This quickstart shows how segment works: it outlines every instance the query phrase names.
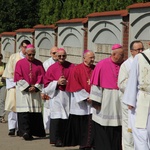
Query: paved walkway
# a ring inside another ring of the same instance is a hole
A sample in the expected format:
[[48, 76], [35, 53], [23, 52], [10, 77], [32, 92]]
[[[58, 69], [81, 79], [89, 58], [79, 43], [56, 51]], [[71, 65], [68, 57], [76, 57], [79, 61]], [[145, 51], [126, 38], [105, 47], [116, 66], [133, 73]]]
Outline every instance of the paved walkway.
[[6, 123], [0, 123], [0, 150], [78, 150], [78, 147], [63, 147], [59, 148], [58, 146], [58, 148], [50, 144], [49, 143], [48, 135], [47, 137], [42, 139], [36, 138], [34, 140], [30, 141], [26, 141], [22, 139], [22, 137], [15, 136], [13, 137], [8, 136], [8, 124]]

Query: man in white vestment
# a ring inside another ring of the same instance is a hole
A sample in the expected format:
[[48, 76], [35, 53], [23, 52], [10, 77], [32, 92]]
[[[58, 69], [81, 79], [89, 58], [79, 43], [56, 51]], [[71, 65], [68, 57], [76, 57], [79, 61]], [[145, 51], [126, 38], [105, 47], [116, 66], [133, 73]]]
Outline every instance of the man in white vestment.
[[[48, 99], [44, 99], [45, 94], [44, 96], [44, 94], [41, 94], [43, 100], [44, 100], [43, 113], [43, 118], [44, 126], [45, 130], [49, 130], [50, 124], [50, 112], [49, 103], [49, 99], [47, 100]], [[56, 53], [58, 48], [55, 46], [53, 46], [50, 51], [50, 55], [51, 57], [45, 61], [44, 61], [43, 65], [46, 72], [49, 67], [50, 66], [56, 62], [57, 60], [57, 58]]]
[[[123, 102], [128, 105], [128, 107], [131, 111], [131, 124], [134, 142], [134, 149], [137, 150], [150, 150], [150, 62], [148, 62], [150, 59], [150, 49], [146, 49], [148, 50], [144, 50], [143, 53], [137, 54], [134, 59], [130, 70], [130, 73], [127, 85], [123, 98]], [[146, 58], [141, 54], [145, 54], [147, 58]]]
[[21, 42], [20, 49], [21, 49], [20, 51], [16, 53], [11, 55], [9, 59], [3, 74], [3, 77], [6, 78], [6, 86], [7, 92], [5, 104], [5, 110], [9, 111], [8, 116], [8, 123], [9, 133], [7, 133], [11, 136], [15, 135], [15, 133], [18, 129], [17, 115], [16, 110], [16, 83], [14, 81], [14, 74], [15, 66], [18, 60], [19, 60], [25, 57], [25, 53], [26, 47], [29, 43], [30, 45], [30, 41], [26, 40], [24, 40]]
[[[137, 40], [132, 42], [131, 41], [130, 48], [131, 55], [121, 66], [119, 71], [118, 82], [118, 86], [120, 91], [120, 95], [121, 101], [125, 90], [129, 76], [130, 68], [131, 70], [131, 65], [136, 54], [137, 54], [143, 51], [144, 47], [142, 42]], [[123, 150], [132, 150], [134, 149], [134, 145], [133, 140], [132, 131], [129, 127], [128, 122], [131, 120], [127, 119], [131, 117], [127, 117], [131, 114], [128, 114], [128, 106], [126, 104], [122, 103], [122, 146]]]

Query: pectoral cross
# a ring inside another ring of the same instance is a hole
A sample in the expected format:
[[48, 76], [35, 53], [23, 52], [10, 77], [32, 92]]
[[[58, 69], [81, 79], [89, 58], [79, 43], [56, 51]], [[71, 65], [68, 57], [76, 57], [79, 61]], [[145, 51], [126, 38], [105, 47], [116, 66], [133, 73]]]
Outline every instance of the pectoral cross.
[[32, 73], [29, 73], [30, 80], [32, 77]]
[[90, 84], [90, 80], [89, 78], [87, 82], [88, 84], [89, 86]]
[[30, 72], [29, 75], [30, 79], [32, 79], [32, 64], [30, 62], [29, 67]]

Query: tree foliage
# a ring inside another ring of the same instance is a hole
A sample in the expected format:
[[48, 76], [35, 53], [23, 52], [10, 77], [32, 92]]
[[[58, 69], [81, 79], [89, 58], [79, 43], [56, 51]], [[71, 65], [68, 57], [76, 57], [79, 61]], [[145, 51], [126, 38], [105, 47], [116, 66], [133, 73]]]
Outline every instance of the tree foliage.
[[[55, 0], [55, 3], [54, 5], [53, 2], [54, 0], [41, 0], [40, 7], [43, 9], [40, 9], [40, 13], [39, 15], [41, 19], [40, 18], [40, 23], [45, 24], [53, 24], [57, 21], [61, 19], [65, 19], [80, 18], [86, 17], [89, 13], [96, 12], [110, 11], [115, 10], [119, 10], [126, 9], [127, 6], [138, 2], [148, 2], [149, 0], [110, 0]], [[60, 10], [59, 7], [54, 6], [59, 2], [57, 1], [59, 1], [62, 3], [61, 8]]]
[[6, 31], [13, 31], [20, 28], [27, 28], [32, 27], [37, 24], [55, 24], [58, 20], [63, 19], [82, 18], [93, 12], [101, 12], [106, 11], [119, 10], [126, 9], [127, 6], [132, 4], [134, 3], [145, 2], [149, 2], [149, 0], [0, 0], [0, 33]]
[[41, 0], [40, 3], [39, 15], [40, 17], [40, 23], [45, 24], [49, 24], [54, 23], [58, 20], [60, 19], [61, 11], [63, 5], [61, 1], [59, 0]]
[[38, 14], [39, 6], [38, 0], [35, 1], [35, 0], [0, 0], [0, 32], [7, 31], [13, 31], [19, 28], [32, 27], [38, 23], [39, 23], [39, 18]]

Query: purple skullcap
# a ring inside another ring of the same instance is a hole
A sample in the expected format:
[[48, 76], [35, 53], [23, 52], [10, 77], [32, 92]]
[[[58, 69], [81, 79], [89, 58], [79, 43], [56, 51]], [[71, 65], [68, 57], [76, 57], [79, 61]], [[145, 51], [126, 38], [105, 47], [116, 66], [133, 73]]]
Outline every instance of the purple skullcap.
[[26, 50], [27, 51], [28, 50], [32, 50], [30, 49], [34, 50], [35, 50], [35, 49], [34, 45], [31, 44], [27, 45]]
[[58, 47], [57, 52], [64, 51], [66, 50], [63, 48], [59, 48]]
[[83, 55], [84, 55], [91, 50], [84, 50]]
[[112, 46], [112, 50], [118, 49], [123, 47], [119, 44], [115, 44]]

